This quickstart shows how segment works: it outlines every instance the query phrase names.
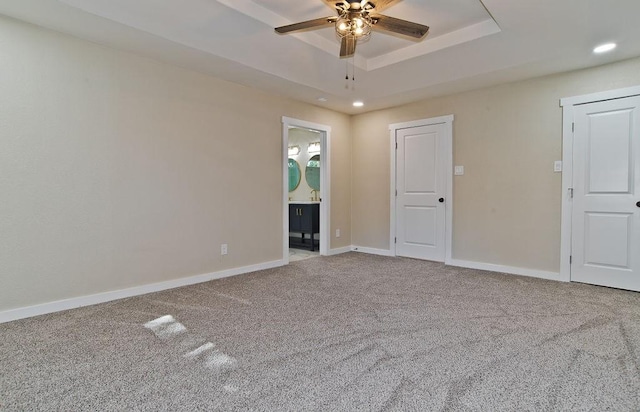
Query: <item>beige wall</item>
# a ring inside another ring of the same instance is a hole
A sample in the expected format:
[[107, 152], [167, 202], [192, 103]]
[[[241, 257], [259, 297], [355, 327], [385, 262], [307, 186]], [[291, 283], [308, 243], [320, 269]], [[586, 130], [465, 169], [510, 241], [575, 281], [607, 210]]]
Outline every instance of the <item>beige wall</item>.
[[390, 161], [388, 124], [454, 114], [454, 165], [465, 165], [465, 176], [454, 176], [453, 257], [457, 259], [555, 272], [559, 271], [561, 192], [561, 173], [553, 173], [553, 161], [561, 159], [562, 127], [562, 111], [558, 104], [560, 98], [640, 84], [640, 58], [602, 67], [556, 75], [428, 100], [390, 109], [360, 115], [353, 118], [353, 171], [352, 228], [354, 245], [389, 250], [389, 211]]
[[[351, 160], [350, 117], [269, 94], [11, 20], [0, 18], [0, 235], [0, 311], [63, 299], [282, 259], [282, 184], [281, 119], [282, 115], [332, 126], [332, 185], [331, 226], [342, 228], [342, 238], [331, 238], [332, 249], [350, 245]], [[220, 243], [229, 243], [229, 256], [220, 257]]]
[[[352, 245], [382, 249], [389, 249], [389, 124], [454, 113], [454, 164], [465, 165], [466, 175], [454, 178], [454, 258], [550, 271], [559, 269], [560, 175], [552, 171], [553, 161], [561, 158], [561, 112], [559, 98], [640, 84], [640, 59], [459, 94], [351, 117], [219, 80], [209, 76], [104, 47], [0, 17], [0, 295], [0, 311], [20, 307], [277, 260], [282, 257], [282, 196], [281, 115], [331, 126], [331, 234], [340, 227], [342, 238], [331, 237], [331, 249]], [[220, 243], [229, 243], [229, 256], [220, 257]]]

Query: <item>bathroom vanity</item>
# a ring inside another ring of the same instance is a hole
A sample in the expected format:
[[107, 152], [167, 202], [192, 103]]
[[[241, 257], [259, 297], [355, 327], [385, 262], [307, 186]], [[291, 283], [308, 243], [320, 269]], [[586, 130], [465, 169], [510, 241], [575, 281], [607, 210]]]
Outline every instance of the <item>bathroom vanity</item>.
[[[320, 213], [319, 206], [319, 202], [291, 202], [289, 205], [289, 233], [300, 233], [302, 237], [289, 236], [289, 244], [291, 248], [307, 249], [314, 251], [318, 247], [319, 241], [314, 238], [314, 234], [319, 233], [319, 217]], [[309, 235], [308, 239], [304, 235]]]

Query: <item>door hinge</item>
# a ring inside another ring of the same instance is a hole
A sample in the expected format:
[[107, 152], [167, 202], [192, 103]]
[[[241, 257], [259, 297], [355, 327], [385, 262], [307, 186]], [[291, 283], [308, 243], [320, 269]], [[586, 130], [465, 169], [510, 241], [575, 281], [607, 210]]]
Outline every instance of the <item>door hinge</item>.
[[394, 238], [394, 243], [397, 243], [397, 237]]
[[396, 141], [395, 146], [396, 151], [398, 148], [398, 144]]
[[572, 256], [570, 256], [570, 266], [572, 263]]
[[572, 125], [572, 132], [575, 132], [575, 122], [573, 122]]
[[571, 199], [573, 199], [574, 195], [574, 189], [572, 188], [567, 189], [569, 190], [569, 194]]
[[396, 198], [398, 194], [398, 193], [396, 188], [395, 193]]

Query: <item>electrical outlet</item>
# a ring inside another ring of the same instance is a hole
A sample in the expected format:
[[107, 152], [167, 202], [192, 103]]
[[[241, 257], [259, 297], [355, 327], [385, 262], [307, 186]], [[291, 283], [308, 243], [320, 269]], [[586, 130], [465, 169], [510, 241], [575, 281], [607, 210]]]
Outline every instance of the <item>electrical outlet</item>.
[[460, 176], [464, 175], [464, 166], [455, 166], [454, 171], [454, 175], [459, 176]]
[[336, 229], [336, 236], [338, 239], [341, 235], [341, 233], [340, 229]]
[[226, 244], [222, 244], [221, 247], [221, 255], [227, 255], [228, 253], [228, 245]]

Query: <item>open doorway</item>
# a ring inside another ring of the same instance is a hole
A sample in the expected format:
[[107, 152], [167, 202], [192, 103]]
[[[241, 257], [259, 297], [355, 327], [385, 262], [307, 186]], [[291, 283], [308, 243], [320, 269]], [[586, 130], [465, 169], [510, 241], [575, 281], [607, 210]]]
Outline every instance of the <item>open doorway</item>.
[[329, 226], [330, 184], [329, 179], [330, 139], [331, 127], [292, 118], [283, 117], [283, 143], [282, 147], [283, 159], [283, 258], [285, 265], [294, 260], [299, 260], [318, 255], [326, 255], [329, 248]]

